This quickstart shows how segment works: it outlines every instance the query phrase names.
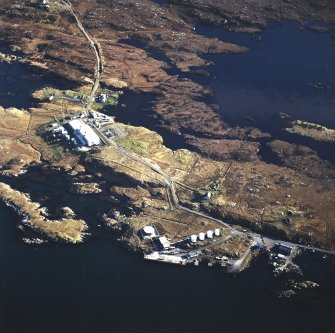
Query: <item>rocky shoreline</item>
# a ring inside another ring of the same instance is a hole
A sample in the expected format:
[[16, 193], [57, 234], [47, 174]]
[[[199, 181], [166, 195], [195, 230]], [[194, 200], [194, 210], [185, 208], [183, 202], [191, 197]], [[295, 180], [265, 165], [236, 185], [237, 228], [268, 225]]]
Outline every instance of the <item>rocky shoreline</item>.
[[289, 132], [312, 138], [319, 141], [330, 142], [335, 142], [335, 131], [334, 129], [330, 129], [324, 126], [318, 125], [320, 124], [311, 123], [306, 121], [296, 120], [291, 123], [291, 127], [285, 129]]
[[71, 243], [79, 243], [84, 241], [85, 232], [88, 228], [87, 224], [83, 220], [79, 220], [64, 218], [61, 220], [48, 220], [46, 210], [38, 204], [32, 201], [24, 194], [12, 189], [11, 187], [3, 183], [0, 183], [0, 199], [9, 207], [13, 209], [20, 218], [20, 224], [26, 226], [50, 239]]
[[[207, 103], [206, 97], [212, 92], [205, 86], [170, 72], [171, 68], [186, 72], [207, 64], [202, 55], [226, 52], [243, 53], [246, 48], [197, 34], [194, 29], [198, 14], [209, 23], [214, 23], [213, 11], [220, 14], [223, 19], [232, 8], [212, 1], [205, 11], [204, 1], [193, 1], [192, 10], [193, 19], [186, 20], [185, 5], [190, 1], [170, 2], [166, 7], [148, 0], [140, 0], [137, 6], [130, 6], [121, 18], [118, 14], [125, 4], [117, 3], [110, 8], [108, 0], [95, 3], [73, 1], [73, 7], [87, 29], [97, 41], [101, 50], [104, 69], [101, 84], [111, 90], [122, 88], [140, 92], [156, 94], [151, 107], [161, 126], [181, 135], [198, 154], [184, 149], [173, 151], [166, 147], [161, 136], [144, 128], [117, 124], [126, 129], [128, 136], [118, 141], [119, 145], [150, 160], [175, 180], [178, 197], [183, 204], [249, 227], [255, 230], [333, 249], [334, 226], [330, 222], [334, 212], [334, 165], [321, 159], [305, 147], [270, 140], [269, 134], [252, 127], [246, 128], [232, 127], [217, 113], [217, 106]], [[0, 108], [3, 121], [1, 125], [1, 149], [6, 152], [0, 156], [3, 173], [17, 175], [32, 163], [44, 163], [54, 168], [76, 173], [99, 175], [99, 182], [76, 180], [72, 185], [72, 191], [79, 194], [100, 194], [112, 202], [117, 195], [126, 198], [134, 212], [133, 221], [137, 229], [145, 222], [161, 218], [162, 229], [175, 238], [181, 231], [186, 235], [187, 226], [175, 224], [175, 220], [182, 220], [186, 217], [172, 210], [163, 180], [153, 172], [123, 155], [112, 147], [100, 147], [85, 153], [71, 151], [56, 144], [47, 143], [41, 134], [47, 125], [65, 115], [69, 117], [82, 112], [82, 103], [65, 100], [43, 98], [45, 89], [32, 93], [37, 99], [35, 105], [27, 111]], [[23, 3], [1, 0], [1, 25], [0, 40], [12, 49], [20, 50], [25, 61], [42, 68], [45, 73], [52, 73], [65, 81], [70, 80], [78, 88], [71, 90], [71, 97], [75, 92], [86, 95], [90, 91], [95, 63], [91, 48], [74, 23], [65, 7], [56, 5], [47, 10], [29, 6]], [[262, 0], [250, 8], [250, 15], [243, 21], [240, 16], [230, 19], [235, 28], [261, 29], [269, 20], [277, 19], [273, 15], [278, 5], [277, 1], [258, 17], [252, 17], [262, 4]], [[314, 3], [297, 1], [296, 9], [286, 3], [282, 19], [290, 9], [294, 19], [308, 19]], [[264, 162], [259, 154], [261, 138], [269, 140], [269, 147], [283, 164], [279, 165]], [[135, 39], [155, 49], [163, 58], [155, 57], [143, 47], [130, 46], [122, 41]], [[319, 15], [324, 17], [324, 21], [331, 22], [333, 11], [324, 12], [321, 5]], [[66, 97], [69, 91], [57, 89], [57, 96]], [[211, 200], [203, 199], [211, 192]], [[107, 185], [100, 188], [100, 181]], [[133, 0], [127, 0], [127, 4], [133, 4]], [[238, 11], [241, 4], [236, 3]]]

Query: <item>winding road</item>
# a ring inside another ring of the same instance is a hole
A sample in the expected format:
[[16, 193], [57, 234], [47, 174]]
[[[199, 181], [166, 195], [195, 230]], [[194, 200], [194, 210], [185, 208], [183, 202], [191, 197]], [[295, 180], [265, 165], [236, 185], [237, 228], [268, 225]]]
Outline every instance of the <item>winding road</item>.
[[97, 42], [94, 39], [87, 31], [84, 27], [76, 14], [70, 1], [68, 0], [62, 0], [61, 3], [66, 6], [72, 15], [75, 19], [78, 27], [89, 42], [94, 52], [96, 60], [95, 73], [94, 81], [89, 97], [88, 102], [85, 104], [84, 111], [87, 115], [90, 110], [91, 106], [94, 101], [97, 89], [99, 88], [100, 82], [103, 72], [103, 64], [100, 49]]
[[[123, 154], [147, 167], [162, 177], [167, 187], [172, 203], [176, 209], [178, 209], [194, 215], [202, 217], [217, 223], [232, 231], [233, 236], [246, 234], [246, 232], [239, 231], [236, 226], [228, 224], [222, 220], [215, 218], [201, 212], [190, 209], [179, 204], [179, 200], [174, 187], [174, 181], [171, 177], [161, 170], [158, 165], [133, 153], [126, 150], [113, 141], [109, 139], [96, 127], [95, 131], [104, 143], [114, 146], [117, 149]], [[88, 103], [85, 106], [85, 113], [88, 113], [94, 100], [97, 89], [98, 89], [103, 72], [103, 67], [100, 48], [93, 38], [86, 30], [75, 13], [71, 3], [69, 0], [61, 0], [60, 3], [66, 6], [75, 19], [78, 27], [89, 42], [90, 45], [94, 51], [96, 61], [94, 85], [93, 83]], [[252, 243], [258, 242], [261, 238], [263, 243], [269, 248], [273, 247], [278, 242], [289, 246], [316, 251], [327, 254], [335, 255], [335, 251], [331, 251], [320, 248], [307, 246], [274, 239], [267, 237], [263, 237], [259, 234], [255, 233], [248, 233], [252, 238]], [[233, 269], [239, 267], [249, 255], [251, 250], [251, 246], [242, 257], [234, 265]]]

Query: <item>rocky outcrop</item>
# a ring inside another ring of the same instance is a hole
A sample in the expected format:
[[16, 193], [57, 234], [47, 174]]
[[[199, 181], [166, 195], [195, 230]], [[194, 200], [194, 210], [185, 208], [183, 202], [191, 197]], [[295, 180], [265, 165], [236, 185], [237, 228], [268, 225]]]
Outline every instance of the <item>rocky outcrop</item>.
[[78, 182], [73, 182], [71, 188], [71, 192], [78, 194], [97, 194], [102, 192], [102, 189], [100, 188], [98, 183]]
[[75, 214], [73, 210], [69, 207], [61, 207], [58, 211], [58, 216], [59, 214], [60, 218], [64, 219], [68, 219], [75, 218]]
[[327, 128], [327, 127], [312, 123], [305, 121], [298, 120], [291, 123], [291, 127], [285, 129], [289, 132], [300, 135], [310, 137], [316, 140], [320, 141], [331, 142], [335, 142], [335, 130]]
[[83, 241], [87, 225], [84, 220], [78, 220], [71, 218], [64, 218], [60, 220], [50, 220], [45, 217], [45, 210], [37, 202], [32, 202], [27, 195], [13, 189], [8, 185], [0, 182], [0, 200], [4, 201], [8, 206], [12, 207], [21, 218], [21, 223], [42, 234], [55, 241], [62, 241], [72, 243], [78, 243]]

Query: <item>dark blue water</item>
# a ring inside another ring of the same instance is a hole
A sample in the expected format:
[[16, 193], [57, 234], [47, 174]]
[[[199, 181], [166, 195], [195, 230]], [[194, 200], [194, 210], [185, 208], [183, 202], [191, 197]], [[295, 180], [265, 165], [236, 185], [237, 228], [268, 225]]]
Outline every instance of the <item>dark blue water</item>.
[[42, 77], [38, 74], [33, 74], [30, 72], [23, 66], [21, 64], [15, 63], [9, 66], [6, 64], [0, 62], [0, 105], [4, 107], [10, 107], [25, 108], [31, 106], [32, 102], [32, 98], [30, 96], [31, 92], [44, 86], [45, 82]]
[[[160, 50], [146, 45], [142, 42], [135, 40], [128, 40], [123, 42], [143, 49], [156, 59], [167, 63], [168, 67], [166, 71], [171, 75], [178, 75], [212, 88], [214, 95], [204, 100], [219, 105], [219, 112], [225, 121], [233, 126], [256, 127], [272, 135], [271, 139], [262, 140], [261, 158], [268, 162], [276, 163], [275, 157], [266, 149], [266, 143], [271, 140], [278, 139], [307, 146], [317, 151], [321, 158], [335, 162], [335, 154], [332, 143], [314, 141], [310, 138], [288, 133], [284, 129], [290, 126], [290, 121], [299, 119], [317, 123], [335, 129], [335, 45], [332, 41], [331, 33], [320, 34], [311, 31], [296, 23], [287, 21], [283, 23], [272, 23], [261, 34], [238, 34], [218, 28], [199, 26], [197, 32], [211, 38], [218, 38], [224, 41], [248, 47], [249, 52], [241, 54], [222, 54], [205, 56], [213, 65], [200, 68], [209, 72], [209, 76], [198, 75], [193, 73], [181, 73]], [[142, 94], [134, 98], [138, 101], [130, 107], [123, 110], [110, 108], [110, 112], [115, 112], [117, 120], [138, 126], [143, 125], [162, 134], [165, 144], [172, 149], [189, 148], [181, 137], [161, 130], [158, 123], [145, 103], [146, 97], [141, 102]], [[324, 84], [328, 89], [315, 89], [309, 85], [318, 82]], [[140, 111], [135, 106], [137, 102], [144, 106]], [[281, 119], [281, 113], [287, 114], [289, 118]], [[190, 133], [200, 137], [202, 133]]]
[[124, 91], [124, 94], [120, 96], [118, 105], [106, 107], [104, 111], [106, 114], [114, 116], [116, 121], [134, 126], [142, 126], [156, 132], [162, 136], [164, 141], [164, 145], [169, 148], [174, 150], [181, 149], [192, 149], [192, 147], [186, 143], [182, 136], [167, 130], [167, 129], [161, 126], [166, 124], [153, 115], [152, 108], [157, 97], [157, 95], [150, 93], [142, 93], [131, 91]]
[[[208, 57], [216, 64], [209, 69], [212, 77], [216, 77], [214, 85], [216, 93], [216, 99], [222, 107], [222, 113], [225, 118], [232, 123], [240, 123], [245, 115], [251, 115], [259, 124], [274, 121], [273, 116], [278, 116], [278, 112], [286, 112], [296, 119], [305, 119], [309, 121], [321, 123], [335, 128], [335, 106], [332, 102], [335, 95], [335, 46], [331, 39], [331, 33], [320, 34], [302, 29], [297, 23], [286, 22], [271, 24], [259, 36], [261, 41], [255, 41], [255, 38], [247, 35], [229, 33], [222, 29], [208, 28], [199, 28], [197, 32], [210, 36], [216, 36], [225, 41], [233, 42], [248, 47], [250, 51], [245, 54], [235, 55], [217, 55]], [[320, 82], [330, 87], [330, 89], [320, 90], [311, 88], [306, 84]]]
[[161, 5], [166, 5], [168, 2], [168, 0], [154, 0], [155, 2]]
[[[330, 332], [335, 298], [334, 282], [321, 265], [321, 274], [309, 273], [311, 278], [316, 277], [325, 284], [317, 292], [286, 304], [278, 300], [275, 295], [283, 282], [274, 279], [269, 269], [261, 260], [242, 275], [235, 277], [226, 275], [218, 269], [203, 267], [179, 267], [145, 262], [138, 256], [123, 250], [105, 230], [98, 231], [94, 226], [96, 222], [92, 215], [86, 215], [89, 225], [96, 229], [94, 237], [89, 239], [85, 244], [76, 246], [49, 244], [39, 247], [22, 243], [15, 227], [17, 220], [10, 210], [0, 204], [0, 263], [2, 270], [0, 277], [0, 331], [8, 333], [13, 332], [104, 332], [108, 330], [114, 332], [200, 332], [204, 329], [213, 329], [223, 327], [230, 332], [245, 330], [249, 332], [262, 332], [268, 330], [270, 324], [272, 333], [282, 330], [289, 332], [301, 331], [312, 332], [318, 328], [325, 332]], [[83, 214], [83, 206], [73, 207], [78, 215]], [[85, 202], [93, 210], [94, 203]]]
[[[26, 245], [21, 240], [22, 234], [16, 229], [17, 219], [10, 209], [0, 203], [0, 332], [8, 333], [27, 332], [148, 332], [201, 332], [208, 330], [235, 332], [333, 332], [333, 316], [335, 308], [335, 284], [333, 272], [319, 260], [301, 262], [307, 278], [321, 283], [320, 289], [306, 293], [288, 302], [279, 301], [275, 294], [284, 287], [285, 281], [275, 279], [262, 258], [244, 273], [236, 277], [224, 274], [221, 270], [207, 267], [180, 267], [144, 262], [141, 257], [123, 250], [109, 232], [98, 226], [97, 214], [108, 210], [112, 204], [106, 204], [95, 196], [77, 196], [69, 194], [69, 186], [63, 174], [55, 174], [44, 177], [29, 174], [27, 179], [22, 178], [17, 181], [1, 179], [10, 183], [16, 188], [31, 193], [32, 197], [49, 207], [51, 213], [64, 205], [72, 207], [79, 217], [85, 217], [93, 234], [84, 244], [75, 246], [50, 243], [42, 246]], [[233, 123], [243, 122], [243, 118], [252, 109], [257, 123], [261, 127], [269, 122], [266, 117], [276, 121], [276, 112], [271, 107], [275, 100], [293, 99], [295, 93], [287, 89], [279, 72], [286, 64], [278, 65], [255, 51], [251, 51], [248, 55], [229, 55], [215, 56], [213, 60], [229, 59], [227, 65], [210, 69], [212, 82], [217, 82], [214, 99], [222, 99], [221, 112]], [[324, 100], [319, 98], [333, 93], [333, 81], [329, 74], [306, 74], [300, 69], [295, 72], [298, 60], [289, 68], [292, 73], [292, 87], [297, 87], [299, 99], [311, 98], [310, 103], [321, 108], [312, 110], [322, 114]], [[265, 42], [273, 46], [276, 54], [282, 50], [272, 45], [271, 38], [265, 39], [269, 30], [277, 37], [277, 26], [272, 26], [263, 35], [263, 41], [256, 42], [244, 36], [232, 37], [245, 40], [244, 45], [259, 47]], [[330, 91], [314, 91], [305, 86], [306, 79], [320, 81], [332, 86]], [[123, 101], [132, 107], [122, 109], [141, 115], [141, 96]], [[231, 94], [237, 89], [251, 97], [258, 91], [257, 107]], [[26, 104], [26, 95], [33, 87], [26, 81], [16, 103]], [[313, 55], [322, 61], [316, 65], [329, 64], [328, 50]], [[277, 66], [277, 75], [258, 71], [264, 61], [264, 71], [272, 69], [271, 63]], [[297, 26], [289, 24], [283, 27], [287, 38]], [[325, 125], [332, 124], [332, 114], [326, 110]], [[298, 117], [302, 111], [284, 109], [279, 109]], [[328, 40], [329, 36], [306, 33], [314, 40], [314, 36]], [[259, 105], [270, 112], [263, 115], [257, 113]], [[259, 60], [255, 63], [249, 62], [245, 57], [253, 56]], [[306, 104], [306, 117], [314, 114]], [[245, 72], [232, 68], [237, 62]], [[2, 84], [1, 92], [9, 90]], [[251, 63], [254, 73], [247, 68]], [[8, 69], [11, 76], [16, 72]], [[9, 106], [16, 101], [7, 101]], [[204, 76], [198, 80], [207, 80]], [[279, 97], [274, 92], [277, 88]], [[267, 102], [266, 95], [272, 103]], [[140, 115], [136, 119], [140, 123]], [[292, 47], [296, 44], [290, 41]]]
[[[203, 27], [198, 27], [197, 32], [210, 37], [217, 37], [222, 40], [249, 47], [248, 53], [233, 55], [212, 55], [205, 58], [215, 63], [207, 69], [211, 77], [198, 77], [192, 76], [192, 79], [213, 88], [214, 92], [213, 102], [219, 105], [223, 119], [233, 125], [246, 126], [254, 126], [272, 134], [273, 138], [306, 145], [318, 151], [321, 157], [335, 162], [335, 156], [333, 145], [328, 143], [320, 143], [310, 139], [287, 133], [282, 129], [289, 125], [290, 120], [300, 119], [324, 125], [335, 129], [335, 45], [332, 41], [331, 33], [319, 34], [305, 29], [295, 22], [271, 23], [261, 34], [253, 35], [231, 33], [219, 28]], [[308, 85], [320, 82], [329, 88], [316, 90]], [[292, 118], [284, 120], [280, 118], [280, 113], [286, 113]]]
[[[11, 64], [0, 62], [0, 106], [5, 107], [28, 108], [32, 106], [34, 101], [31, 95], [33, 92], [46, 86], [49, 86], [62, 89], [70, 89], [74, 87], [74, 84], [60, 79], [54, 76], [43, 73], [39, 70], [26, 65], [15, 62]], [[8, 51], [6, 48], [4, 51]]]

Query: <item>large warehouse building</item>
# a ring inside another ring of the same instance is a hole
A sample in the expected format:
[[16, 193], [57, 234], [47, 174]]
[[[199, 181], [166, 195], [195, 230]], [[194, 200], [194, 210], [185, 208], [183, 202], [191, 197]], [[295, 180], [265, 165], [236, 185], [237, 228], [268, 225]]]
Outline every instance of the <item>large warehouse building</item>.
[[82, 120], [76, 119], [69, 122], [69, 125], [73, 131], [76, 138], [79, 144], [83, 146], [91, 146], [98, 145], [101, 143], [100, 139], [91, 127], [83, 122]]

